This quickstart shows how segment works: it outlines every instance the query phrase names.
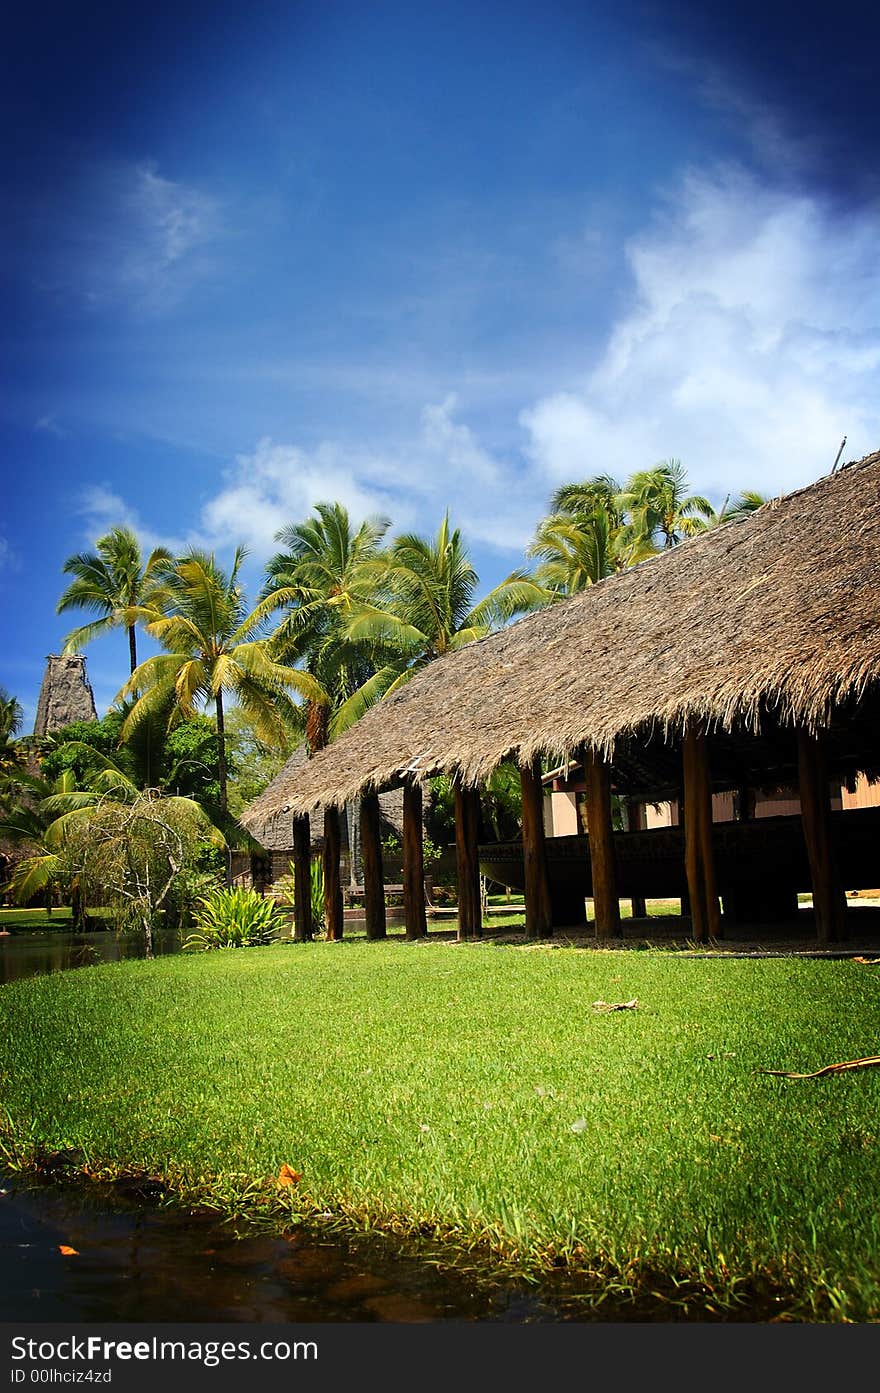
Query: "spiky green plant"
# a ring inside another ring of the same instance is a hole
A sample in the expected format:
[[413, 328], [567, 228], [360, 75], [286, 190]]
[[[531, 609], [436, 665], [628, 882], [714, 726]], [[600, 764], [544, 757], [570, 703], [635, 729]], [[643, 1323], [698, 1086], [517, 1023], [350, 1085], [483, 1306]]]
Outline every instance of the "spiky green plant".
[[[310, 896], [313, 932], [319, 936], [325, 931], [324, 883], [323, 865], [321, 859], [317, 857], [312, 860], [310, 868]], [[295, 865], [292, 861], [288, 863], [288, 873], [276, 881], [273, 889], [284, 904], [292, 907], [295, 903]]]
[[183, 946], [185, 951], [203, 951], [266, 945], [276, 940], [285, 924], [273, 900], [261, 896], [254, 890], [234, 887], [219, 889], [201, 899], [194, 914], [195, 931], [187, 939]]

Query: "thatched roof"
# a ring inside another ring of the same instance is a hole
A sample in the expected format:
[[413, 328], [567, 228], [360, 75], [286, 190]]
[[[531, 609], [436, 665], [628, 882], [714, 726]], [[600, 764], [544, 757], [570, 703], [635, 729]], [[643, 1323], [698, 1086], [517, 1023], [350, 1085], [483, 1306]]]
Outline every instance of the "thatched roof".
[[59, 730], [76, 721], [92, 721], [98, 719], [92, 690], [86, 671], [86, 658], [81, 654], [66, 656], [49, 655], [38, 701], [34, 730], [34, 735], [41, 736]]
[[[241, 820], [255, 839], [268, 851], [290, 851], [292, 847], [292, 819], [290, 809], [310, 758], [304, 744], [296, 749], [265, 791], [250, 804]], [[380, 795], [380, 815], [385, 824], [399, 834], [403, 830], [402, 790], [396, 789]], [[312, 808], [312, 844], [321, 842], [322, 834], [322, 809], [319, 805]], [[344, 845], [348, 846], [348, 832], [345, 816], [343, 812], [342, 836]]]
[[759, 727], [767, 717], [781, 726], [796, 720], [823, 726], [840, 703], [880, 690], [880, 452], [764, 507], [746, 518], [723, 525], [431, 664], [304, 768], [293, 791], [274, 787], [262, 796], [264, 814], [272, 805], [306, 813], [320, 803], [340, 803], [363, 790], [445, 771], [472, 785], [488, 775], [506, 756], [524, 761], [539, 754], [561, 762], [586, 743], [612, 756], [633, 740], [659, 746], [695, 717], [719, 732]]

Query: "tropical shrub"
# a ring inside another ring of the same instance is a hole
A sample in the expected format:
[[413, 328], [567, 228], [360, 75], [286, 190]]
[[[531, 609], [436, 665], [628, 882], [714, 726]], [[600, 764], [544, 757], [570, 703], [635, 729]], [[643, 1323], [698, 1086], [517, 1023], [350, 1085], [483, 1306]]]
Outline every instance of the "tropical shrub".
[[[325, 927], [324, 888], [324, 874], [321, 859], [316, 857], [312, 860], [310, 868], [310, 894], [313, 932], [317, 935], [323, 934]], [[288, 873], [275, 882], [274, 891], [284, 905], [292, 907], [295, 902], [295, 867], [292, 861], [288, 863]]]
[[254, 890], [235, 887], [228, 889], [219, 889], [200, 899], [194, 914], [195, 930], [184, 943], [184, 950], [197, 951], [267, 945], [274, 941], [284, 926], [284, 921], [273, 900], [261, 896]]

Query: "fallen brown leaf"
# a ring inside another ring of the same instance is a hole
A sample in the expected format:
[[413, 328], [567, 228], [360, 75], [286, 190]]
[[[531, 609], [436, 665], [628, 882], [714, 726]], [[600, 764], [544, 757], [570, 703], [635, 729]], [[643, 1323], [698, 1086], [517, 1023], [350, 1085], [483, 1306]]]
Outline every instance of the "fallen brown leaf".
[[592, 1003], [593, 1009], [602, 1012], [606, 1012], [628, 1010], [633, 1010], [638, 1008], [638, 999], [633, 999], [629, 1001], [617, 1003], [610, 1003], [600, 1000]]
[[282, 1165], [276, 1184], [281, 1188], [297, 1185], [302, 1178], [302, 1174], [295, 1171], [286, 1163]]

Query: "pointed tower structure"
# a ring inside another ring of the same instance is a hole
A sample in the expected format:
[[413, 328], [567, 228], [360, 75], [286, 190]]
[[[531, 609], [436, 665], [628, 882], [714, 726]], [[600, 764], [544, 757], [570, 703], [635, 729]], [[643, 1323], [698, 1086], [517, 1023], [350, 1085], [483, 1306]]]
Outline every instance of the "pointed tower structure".
[[92, 689], [86, 671], [86, 658], [81, 653], [67, 656], [49, 655], [38, 701], [34, 730], [34, 736], [41, 736], [62, 728], [76, 721], [92, 721], [98, 718]]

